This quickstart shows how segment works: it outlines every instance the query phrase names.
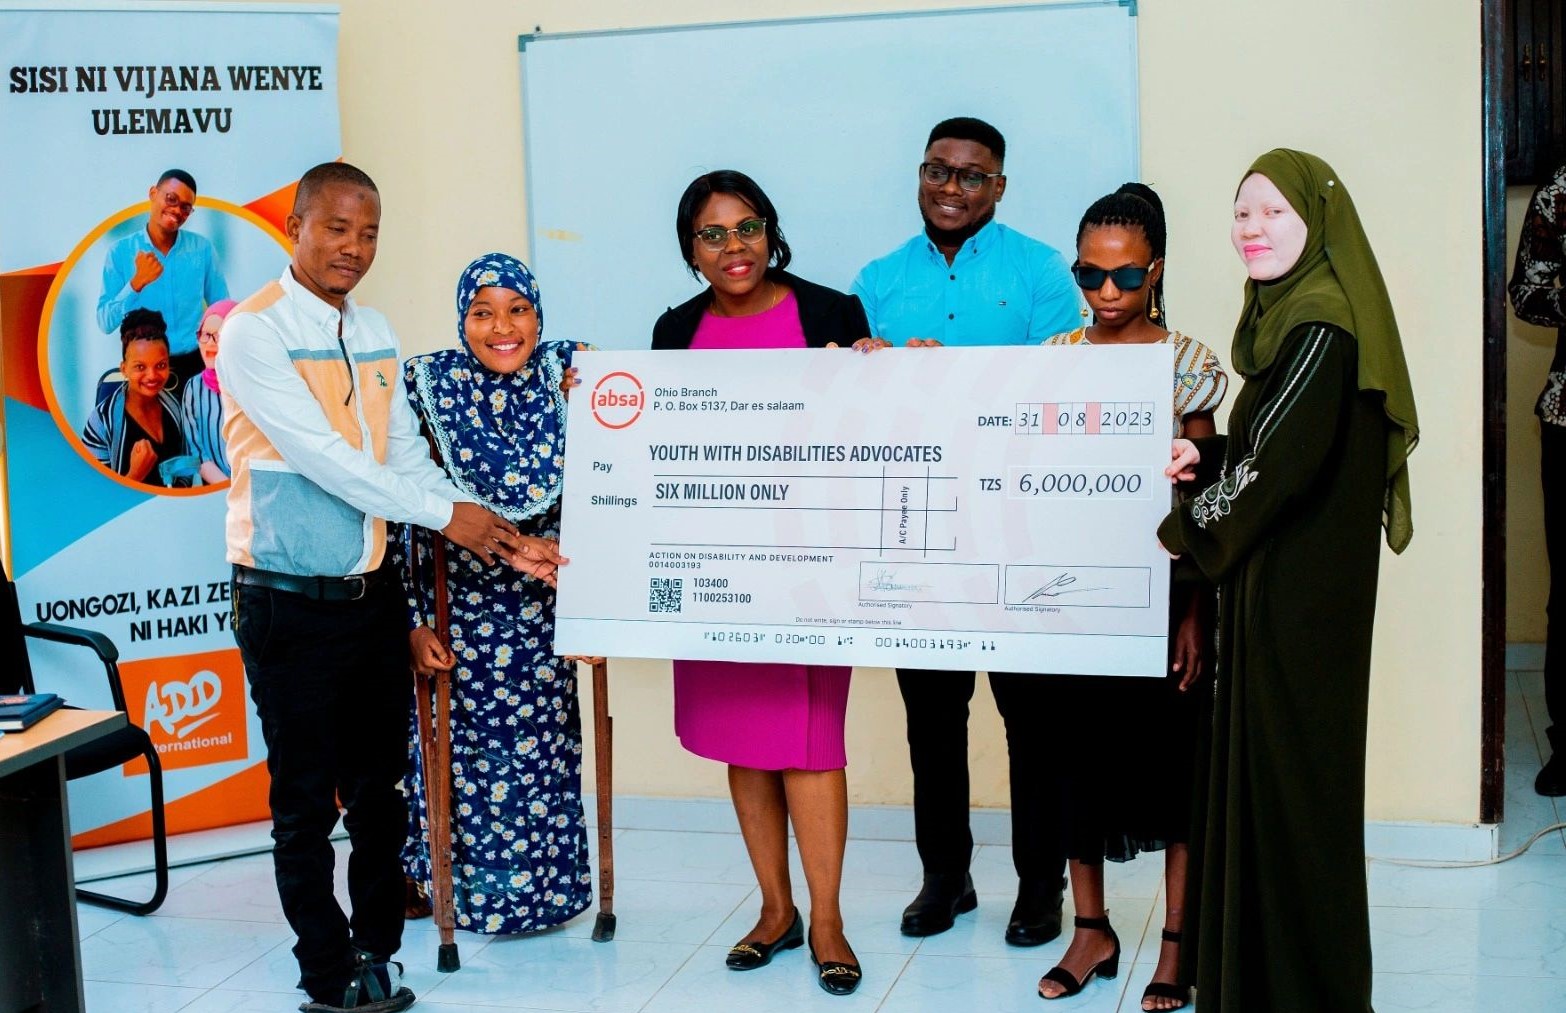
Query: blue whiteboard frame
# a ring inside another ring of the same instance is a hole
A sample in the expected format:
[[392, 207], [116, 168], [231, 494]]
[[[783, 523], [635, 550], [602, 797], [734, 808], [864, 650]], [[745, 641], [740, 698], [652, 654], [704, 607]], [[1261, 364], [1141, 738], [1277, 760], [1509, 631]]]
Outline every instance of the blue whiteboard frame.
[[915, 169], [931, 125], [950, 115], [975, 115], [995, 123], [1007, 137], [1008, 189], [997, 218], [1070, 254], [1077, 222], [1087, 203], [1140, 175], [1136, 0], [1098, 0], [956, 10], [864, 14], [520, 36], [528, 256], [541, 281], [550, 338], [587, 341], [605, 348], [646, 348], [658, 313], [700, 291], [679, 257], [672, 229], [677, 198], [692, 177], [715, 168], [737, 168], [755, 177], [777, 205], [799, 275], [846, 291], [859, 267], [919, 233]]

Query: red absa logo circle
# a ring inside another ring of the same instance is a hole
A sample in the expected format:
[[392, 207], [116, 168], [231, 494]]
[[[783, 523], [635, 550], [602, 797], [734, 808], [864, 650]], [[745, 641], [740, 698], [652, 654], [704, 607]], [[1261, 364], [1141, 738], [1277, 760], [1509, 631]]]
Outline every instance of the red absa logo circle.
[[646, 397], [640, 381], [633, 375], [624, 371], [616, 371], [608, 374], [598, 381], [591, 393], [592, 414], [596, 421], [605, 428], [616, 430], [627, 428], [641, 416], [646, 404]]

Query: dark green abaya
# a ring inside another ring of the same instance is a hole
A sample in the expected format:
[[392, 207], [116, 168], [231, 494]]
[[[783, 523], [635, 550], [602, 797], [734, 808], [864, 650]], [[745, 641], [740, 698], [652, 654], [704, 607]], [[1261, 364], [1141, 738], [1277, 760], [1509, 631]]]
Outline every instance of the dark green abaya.
[[1400, 552], [1413, 534], [1406, 458], [1418, 436], [1412, 392], [1389, 299], [1349, 195], [1328, 165], [1313, 156], [1279, 149], [1251, 167], [1273, 181], [1308, 225], [1308, 243], [1292, 271], [1272, 283], [1249, 283], [1232, 359], [1246, 380], [1230, 411], [1228, 436], [1198, 442], [1209, 485], [1170, 514], [1158, 531], [1164, 547], [1195, 562], [1220, 588], [1219, 640], [1211, 763], [1193, 854], [1185, 959], [1196, 966], [1197, 1008], [1206, 1013], [1367, 1013], [1371, 1005], [1371, 959], [1363, 836], [1366, 733], [1372, 633], [1383, 526], [1392, 549]]

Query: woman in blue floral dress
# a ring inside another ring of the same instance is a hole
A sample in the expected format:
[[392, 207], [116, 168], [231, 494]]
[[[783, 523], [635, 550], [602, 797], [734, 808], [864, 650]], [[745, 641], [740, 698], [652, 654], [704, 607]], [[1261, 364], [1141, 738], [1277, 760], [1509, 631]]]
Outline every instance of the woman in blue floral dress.
[[[452, 669], [452, 819], [456, 926], [482, 933], [524, 933], [564, 922], [591, 905], [592, 887], [580, 782], [582, 743], [574, 663], [552, 653], [555, 596], [552, 587], [501, 562], [490, 568], [454, 543], [446, 546], [451, 652], [435, 638], [430, 531], [408, 527], [401, 532], [399, 555], [413, 613], [410, 647], [416, 669]], [[462, 491], [517, 525], [523, 534], [558, 537], [567, 386], [575, 343], [541, 341], [542, 312], [537, 283], [525, 264], [504, 254], [488, 254], [471, 263], [459, 279], [457, 298], [459, 347], [409, 359], [404, 378], [410, 401], [439, 448], [447, 473]], [[431, 873], [422, 761], [415, 741], [410, 769], [410, 832], [403, 856], [408, 877], [429, 897]]]

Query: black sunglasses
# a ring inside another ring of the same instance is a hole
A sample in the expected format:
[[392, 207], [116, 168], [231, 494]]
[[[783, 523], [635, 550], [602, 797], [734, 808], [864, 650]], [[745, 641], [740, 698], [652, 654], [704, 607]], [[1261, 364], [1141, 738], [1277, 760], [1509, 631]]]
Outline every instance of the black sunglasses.
[[1123, 291], [1134, 291], [1140, 289], [1145, 283], [1148, 274], [1157, 260], [1145, 267], [1128, 266], [1112, 269], [1106, 269], [1084, 265], [1079, 262], [1073, 264], [1070, 270], [1080, 288], [1089, 291], [1096, 291], [1103, 287], [1106, 280], [1112, 280], [1117, 288]]

